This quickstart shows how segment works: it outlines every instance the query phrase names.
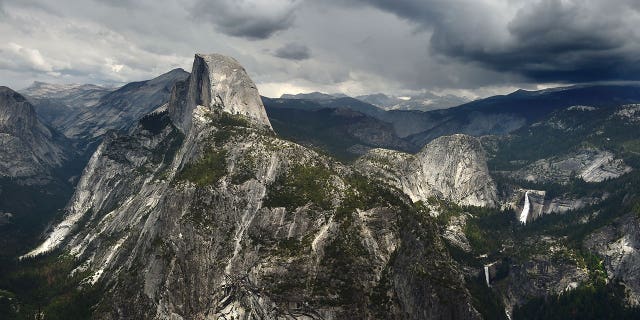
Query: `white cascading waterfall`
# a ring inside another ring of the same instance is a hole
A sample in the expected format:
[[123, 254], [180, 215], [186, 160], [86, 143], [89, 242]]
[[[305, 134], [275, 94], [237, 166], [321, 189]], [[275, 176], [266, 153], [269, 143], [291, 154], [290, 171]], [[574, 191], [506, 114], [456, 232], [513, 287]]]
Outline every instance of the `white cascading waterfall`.
[[487, 287], [490, 287], [489, 270], [489, 265], [484, 265], [484, 269], [485, 279]]
[[530, 210], [530, 202], [528, 194], [529, 192], [528, 190], [525, 194], [525, 201], [523, 209], [520, 215], [519, 220], [522, 224], [526, 224], [527, 220]]

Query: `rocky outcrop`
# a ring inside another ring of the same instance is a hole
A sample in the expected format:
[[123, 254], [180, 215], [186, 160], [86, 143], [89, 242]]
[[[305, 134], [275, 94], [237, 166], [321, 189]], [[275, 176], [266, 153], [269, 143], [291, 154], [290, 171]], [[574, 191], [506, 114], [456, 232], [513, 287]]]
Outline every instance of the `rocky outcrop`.
[[634, 306], [640, 305], [640, 217], [636, 214], [632, 213], [624, 216], [618, 219], [612, 224], [604, 227], [591, 234], [584, 242], [585, 247], [596, 252], [604, 258], [604, 262], [607, 274], [610, 280], [620, 280], [623, 285], [627, 288], [627, 299], [630, 304]]
[[615, 158], [611, 152], [595, 149], [583, 149], [579, 151], [565, 155], [539, 160], [511, 174], [513, 178], [539, 183], [554, 182], [564, 184], [568, 183], [572, 178], [579, 178], [586, 182], [601, 182], [605, 180], [617, 178], [633, 170], [621, 159]]
[[443, 233], [443, 237], [451, 243], [466, 252], [471, 252], [472, 250], [471, 246], [464, 232], [464, 231], [468, 217], [467, 213], [461, 215], [452, 217], [446, 227]]
[[614, 116], [619, 118], [625, 120], [630, 123], [636, 123], [640, 122], [640, 104], [631, 104], [629, 105], [625, 105], [620, 107], [614, 114]]
[[272, 129], [256, 86], [244, 69], [235, 59], [217, 54], [196, 54], [189, 82], [187, 87], [178, 87], [179, 92], [174, 92], [174, 97], [180, 94], [186, 94], [186, 100], [173, 99], [169, 106], [169, 115], [179, 129], [186, 132], [191, 128], [191, 115], [195, 107], [201, 105], [211, 110], [223, 111], [236, 115], [243, 115], [258, 125]]
[[303, 147], [274, 136], [258, 101], [257, 90], [234, 60], [217, 55], [197, 55], [191, 78], [174, 89], [168, 106], [142, 118], [129, 135], [110, 133], [92, 157], [67, 208], [66, 218], [54, 228], [43, 244], [27, 255], [34, 256], [59, 248], [79, 258], [78, 272], [88, 272], [85, 282], [102, 284], [108, 291], [95, 311], [98, 318], [175, 319], [211, 318], [262, 319], [289, 318], [318, 319], [367, 318], [424, 319], [478, 319], [479, 315], [473, 307], [461, 274], [448, 255], [433, 221], [413, 210], [410, 200], [399, 192], [356, 175], [351, 169]]
[[532, 297], [542, 297], [550, 295], [556, 295], [574, 289], [580, 284], [588, 280], [588, 270], [579, 267], [577, 262], [566, 258], [566, 255], [561, 252], [554, 252], [552, 247], [548, 252], [532, 255], [527, 261], [509, 266], [509, 276], [503, 280], [492, 284], [502, 297], [504, 303], [510, 313], [516, 305], [520, 305], [527, 302]]
[[426, 200], [430, 197], [437, 197], [452, 201], [460, 205], [493, 206], [497, 205], [497, 195], [496, 186], [488, 171], [486, 155], [478, 139], [470, 136], [458, 135], [440, 137], [425, 146], [421, 151], [414, 155], [383, 149], [374, 149], [358, 160], [355, 166], [365, 174], [381, 178], [388, 183], [404, 191], [413, 201]]
[[549, 214], [560, 213], [560, 214], [594, 205], [603, 201], [608, 197], [607, 193], [598, 195], [578, 197], [568, 194], [552, 197], [548, 197], [547, 192], [543, 190], [535, 190], [518, 188], [512, 191], [511, 196], [502, 203], [502, 209], [511, 209], [515, 211], [517, 218], [521, 218], [525, 209], [526, 196], [529, 198], [529, 209], [524, 220], [528, 223]]
[[19, 178], [48, 176], [54, 168], [60, 167], [70, 155], [65, 148], [65, 139], [60, 135], [39, 120], [33, 106], [20, 94], [6, 87], [0, 87], [0, 177]]

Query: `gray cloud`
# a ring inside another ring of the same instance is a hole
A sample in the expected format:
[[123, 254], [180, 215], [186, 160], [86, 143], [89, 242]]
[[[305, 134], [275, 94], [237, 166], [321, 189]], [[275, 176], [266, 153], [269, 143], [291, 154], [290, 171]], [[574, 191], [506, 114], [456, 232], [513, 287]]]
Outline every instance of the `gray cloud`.
[[356, 0], [396, 15], [413, 23], [421, 30], [430, 33], [430, 46], [433, 53], [456, 59], [463, 62], [476, 63], [491, 70], [521, 74], [534, 81], [580, 82], [603, 80], [640, 80], [638, 60], [640, 32], [637, 31], [638, 15], [631, 13], [639, 7], [636, 1], [613, 2], [603, 0], [571, 1], [552, 0], [530, 1], [515, 1], [506, 4], [494, 1], [399, 0], [394, 2], [379, 0]]
[[278, 31], [288, 29], [293, 24], [294, 12], [299, 2], [298, 0], [277, 0], [267, 1], [245, 0], [199, 0], [193, 8], [193, 13], [195, 17], [203, 18], [213, 23], [221, 32], [231, 36], [241, 37], [251, 39], [264, 39], [268, 38]]
[[517, 87], [532, 88], [558, 83], [616, 80], [636, 80], [640, 75], [640, 30], [634, 27], [640, 24], [640, 3], [636, 0], [394, 0], [339, 0], [317, 1], [291, 0], [135, 0], [59, 0], [54, 3], [47, 0], [0, 0], [0, 84], [20, 88], [35, 80], [54, 82], [117, 83], [147, 79], [176, 67], [189, 68], [195, 52], [218, 52], [236, 57], [256, 81], [262, 93], [278, 97], [283, 92], [318, 91], [360, 94], [382, 91], [394, 95], [426, 90], [474, 96], [507, 92]]
[[288, 43], [283, 46], [279, 48], [274, 52], [274, 56], [285, 59], [294, 60], [305, 60], [311, 57], [310, 49], [306, 46], [301, 44], [291, 42], [293, 43]]

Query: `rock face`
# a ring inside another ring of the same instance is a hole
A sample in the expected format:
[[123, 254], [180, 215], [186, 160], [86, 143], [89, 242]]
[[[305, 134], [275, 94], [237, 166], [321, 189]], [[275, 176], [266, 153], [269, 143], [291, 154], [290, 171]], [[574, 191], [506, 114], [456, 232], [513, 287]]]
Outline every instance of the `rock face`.
[[448, 255], [433, 221], [416, 211], [407, 197], [392, 189], [365, 179], [346, 167], [301, 146], [275, 137], [266, 118], [256, 88], [235, 60], [218, 55], [197, 55], [191, 78], [175, 87], [167, 107], [145, 116], [128, 135], [110, 134], [92, 157], [67, 208], [66, 219], [56, 226], [43, 244], [27, 255], [36, 255], [58, 248], [71, 253], [81, 261], [77, 271], [89, 272], [86, 282], [103, 284], [107, 292], [96, 309], [96, 318], [177, 319], [263, 319], [286, 318], [319, 319], [366, 318], [425, 319], [476, 319], [480, 316], [473, 306], [462, 276]]
[[568, 261], [563, 257], [561, 253], [551, 251], [543, 254], [537, 254], [532, 256], [525, 262], [521, 264], [515, 264], [511, 266], [509, 272], [510, 276], [500, 283], [495, 285], [502, 295], [507, 309], [512, 310], [515, 305], [524, 303], [532, 297], [541, 296], [545, 296], [551, 294], [559, 294], [573, 289], [588, 279], [588, 272], [578, 266], [572, 261]]
[[414, 155], [383, 149], [374, 149], [357, 161], [356, 167], [365, 174], [383, 177], [383, 180], [402, 190], [414, 201], [424, 201], [430, 197], [437, 197], [452, 201], [460, 205], [493, 206], [497, 204], [497, 195], [496, 186], [488, 171], [485, 153], [478, 139], [470, 136], [458, 134], [457, 135], [440, 137], [427, 145], [418, 153]]
[[546, 215], [558, 213], [560, 214], [598, 204], [607, 198], [609, 194], [605, 193], [598, 195], [578, 197], [566, 194], [549, 198], [545, 190], [535, 190], [518, 188], [512, 191], [511, 196], [504, 200], [502, 204], [502, 209], [512, 209], [516, 212], [516, 216], [520, 218], [525, 208], [525, 194], [529, 199], [529, 210], [525, 219], [527, 223], [538, 219]]
[[[258, 125], [272, 129], [257, 88], [244, 69], [235, 59], [217, 54], [196, 54], [192, 70], [192, 74], [189, 81], [186, 101], [175, 101], [169, 104], [169, 115], [179, 129], [187, 132], [191, 125], [191, 115], [195, 107], [201, 105], [211, 110], [215, 109], [237, 115], [243, 115]], [[178, 94], [184, 94], [180, 90]], [[186, 87], [178, 88], [184, 90]]]
[[630, 105], [625, 105], [619, 108], [619, 110], [615, 112], [615, 116], [616, 116], [621, 119], [625, 120], [631, 123], [636, 123], [640, 122], [640, 104], [628, 104]]
[[605, 180], [617, 178], [633, 170], [621, 159], [616, 159], [611, 152], [595, 149], [582, 149], [582, 150], [562, 156], [558, 156], [547, 159], [541, 159], [522, 169], [512, 174], [512, 177], [533, 182], [554, 182], [564, 184], [568, 183], [573, 176], [581, 179], [587, 182], [601, 182]]
[[69, 155], [65, 150], [64, 146], [66, 142], [64, 138], [39, 120], [32, 105], [20, 94], [6, 87], [0, 87], [0, 177], [16, 178], [40, 176], [50, 174], [53, 168], [60, 167]]
[[596, 252], [603, 257], [608, 276], [610, 280], [621, 280], [623, 285], [627, 288], [627, 299], [630, 304], [636, 306], [640, 305], [640, 218], [635, 214], [628, 214], [616, 220], [613, 224], [603, 227], [592, 234], [586, 239], [584, 244], [587, 248]]

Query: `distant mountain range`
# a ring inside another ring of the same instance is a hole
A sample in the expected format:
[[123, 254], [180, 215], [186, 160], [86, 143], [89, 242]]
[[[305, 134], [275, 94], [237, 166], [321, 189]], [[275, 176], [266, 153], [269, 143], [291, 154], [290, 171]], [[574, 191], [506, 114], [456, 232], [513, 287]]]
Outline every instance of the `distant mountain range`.
[[175, 83], [186, 79], [190, 74], [181, 69], [175, 69], [150, 80], [129, 83], [119, 88], [113, 89], [92, 85], [54, 85], [37, 82], [31, 86], [21, 91], [34, 105], [39, 114], [59, 131], [71, 139], [89, 141], [105, 134], [108, 130], [125, 129], [138, 119], [166, 102]]
[[[470, 101], [469, 99], [452, 95], [439, 95], [429, 92], [425, 92], [420, 94], [405, 97], [389, 96], [381, 93], [356, 96], [355, 99], [365, 102], [385, 110], [407, 110], [428, 111], [448, 108], [460, 105]], [[318, 92], [310, 92], [312, 93], [288, 94], [284, 94], [279, 98], [286, 99], [325, 100], [331, 100], [339, 98], [345, 98], [349, 96], [340, 93], [334, 94], [329, 94]]]
[[[430, 141], [440, 136], [461, 133], [477, 136], [496, 134], [503, 135], [540, 120], [554, 111], [576, 105], [586, 105], [604, 107], [640, 102], [640, 86], [630, 85], [592, 85], [588, 86], [576, 86], [536, 91], [519, 90], [507, 95], [495, 96], [470, 102], [451, 108], [430, 111], [402, 110], [385, 110], [374, 105], [355, 98], [336, 96], [318, 93], [290, 96], [278, 99], [262, 98], [277, 131], [281, 130], [284, 136], [293, 137], [304, 137], [304, 141], [319, 146], [326, 146], [346, 159], [356, 157], [364, 150], [374, 147], [392, 147], [398, 150], [416, 151]], [[354, 130], [364, 130], [363, 122], [368, 123], [382, 134], [387, 140], [364, 140], [357, 137]], [[348, 109], [361, 115], [357, 118], [352, 115], [335, 113], [329, 118], [318, 110], [325, 109]], [[343, 129], [335, 130], [335, 126], [341, 123], [346, 123], [350, 130]], [[357, 119], [358, 126], [349, 126], [353, 119]], [[334, 144], [340, 140], [342, 148]], [[295, 115], [287, 110], [296, 110]], [[291, 121], [294, 116], [297, 120]]]

